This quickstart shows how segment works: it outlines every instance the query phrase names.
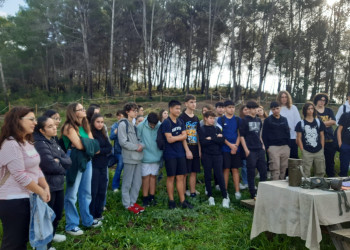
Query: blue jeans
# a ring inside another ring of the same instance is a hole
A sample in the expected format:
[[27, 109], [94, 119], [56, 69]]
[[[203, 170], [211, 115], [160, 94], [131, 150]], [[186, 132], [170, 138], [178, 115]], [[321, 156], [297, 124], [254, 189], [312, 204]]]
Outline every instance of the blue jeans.
[[247, 175], [247, 162], [246, 160], [242, 160], [242, 162], [241, 175], [243, 184], [246, 185], [248, 184]]
[[116, 154], [115, 157], [117, 158], [118, 162], [115, 172], [112, 182], [112, 188], [113, 190], [118, 188], [119, 190], [120, 186], [120, 179], [121, 173], [124, 167], [123, 158], [122, 159], [122, 154]]
[[78, 197], [79, 207], [80, 213], [82, 221], [82, 225], [89, 227], [93, 224], [93, 218], [90, 213], [89, 208], [91, 201], [91, 190], [92, 168], [92, 164], [90, 160], [87, 164], [86, 170], [83, 172], [78, 171], [78, 173], [74, 185], [70, 187], [67, 186], [65, 195], [64, 204], [66, 219], [66, 225], [65, 229], [68, 231], [73, 229], [79, 226], [79, 215], [76, 206], [76, 202]]

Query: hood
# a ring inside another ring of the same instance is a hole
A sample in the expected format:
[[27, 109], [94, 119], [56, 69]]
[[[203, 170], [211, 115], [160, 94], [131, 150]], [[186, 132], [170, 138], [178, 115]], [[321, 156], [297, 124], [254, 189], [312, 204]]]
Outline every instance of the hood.
[[49, 143], [53, 143], [51, 141], [47, 139], [44, 135], [39, 132], [34, 132], [33, 135], [35, 141], [45, 141]]
[[[145, 117], [145, 125], [148, 129], [153, 130], [149, 125], [149, 123], [147, 119]], [[161, 123], [158, 121], [158, 122], [154, 128], [154, 130], [158, 130], [159, 127]]]

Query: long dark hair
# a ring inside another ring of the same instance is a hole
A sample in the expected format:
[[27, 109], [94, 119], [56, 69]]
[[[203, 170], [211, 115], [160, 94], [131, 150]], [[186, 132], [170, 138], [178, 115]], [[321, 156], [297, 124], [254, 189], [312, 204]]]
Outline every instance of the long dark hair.
[[35, 127], [35, 130], [33, 130], [37, 133], [41, 133], [40, 130], [41, 129], [45, 131], [45, 129], [44, 128], [48, 119], [52, 119], [50, 117], [46, 116], [42, 116], [37, 119], [37, 123]]
[[83, 118], [81, 124], [79, 121], [76, 115], [76, 108], [79, 103], [72, 103], [67, 106], [66, 116], [66, 120], [61, 129], [61, 134], [63, 135], [64, 130], [67, 125], [69, 130], [70, 127], [73, 127], [75, 131], [79, 134], [79, 126], [82, 126], [87, 134], [91, 131], [89, 123], [86, 117]]
[[[94, 114], [91, 118], [91, 122], [90, 124], [92, 133], [95, 138], [98, 132], [99, 131], [95, 128], [94, 123], [97, 120], [95, 119], [102, 117], [103, 119], [103, 116], [100, 114], [98, 113]], [[106, 132], [104, 128], [102, 128], [101, 131], [105, 138], [108, 139]]]
[[4, 124], [2, 125], [0, 135], [0, 148], [5, 140], [12, 136], [16, 141], [20, 143], [24, 143], [25, 140], [31, 143], [33, 143], [33, 138], [32, 134], [26, 134], [25, 136], [25, 132], [20, 122], [21, 118], [25, 116], [30, 112], [34, 112], [33, 109], [27, 107], [19, 106], [13, 108], [5, 114]]

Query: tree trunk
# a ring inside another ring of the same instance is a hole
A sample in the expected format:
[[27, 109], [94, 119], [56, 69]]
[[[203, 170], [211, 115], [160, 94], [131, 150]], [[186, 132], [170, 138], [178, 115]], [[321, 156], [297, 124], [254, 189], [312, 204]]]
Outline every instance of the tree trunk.
[[91, 68], [89, 56], [88, 41], [88, 22], [87, 11], [81, 3], [81, 0], [78, 0], [80, 18], [81, 30], [83, 41], [84, 54], [84, 58], [86, 70], [86, 80], [87, 82], [88, 96], [93, 99], [92, 77], [91, 76]]
[[0, 58], [0, 75], [2, 83], [2, 87], [4, 92], [4, 100], [6, 104], [7, 106], [8, 104], [8, 97], [7, 88], [4, 75], [3, 70], [1, 56]]
[[108, 95], [112, 96], [113, 95], [112, 91], [113, 75], [113, 60], [114, 36], [114, 28], [115, 10], [115, 0], [113, 0], [112, 5], [112, 10], [111, 29], [110, 46], [110, 50], [109, 67], [109, 71], [110, 73], [109, 78], [107, 91]]

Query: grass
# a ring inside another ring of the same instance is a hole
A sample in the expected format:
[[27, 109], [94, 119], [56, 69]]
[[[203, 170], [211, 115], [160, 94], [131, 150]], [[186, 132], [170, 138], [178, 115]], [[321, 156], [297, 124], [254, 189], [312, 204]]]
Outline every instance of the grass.
[[[239, 202], [235, 200], [232, 179], [229, 184], [229, 190], [231, 202], [230, 209], [224, 209], [221, 205], [222, 200], [220, 191], [212, 191], [217, 205], [213, 207], [208, 206], [207, 198], [204, 193], [204, 177], [202, 172], [198, 177], [197, 190], [202, 193], [194, 200], [189, 199], [196, 207], [192, 210], [184, 210], [180, 209], [168, 210], [167, 206], [168, 202], [164, 177], [157, 187], [156, 197], [158, 202], [158, 206], [147, 208], [142, 215], [132, 215], [122, 206], [120, 193], [113, 193], [110, 186], [107, 195], [107, 209], [104, 213], [103, 227], [92, 229], [83, 228], [84, 236], [73, 236], [67, 235], [67, 241], [53, 244], [56, 249], [179, 249], [287, 249], [305, 249], [305, 242], [297, 237], [289, 237], [285, 235], [274, 235], [271, 240], [264, 232], [254, 239], [250, 241], [250, 233], [253, 217], [253, 211], [242, 207]], [[323, 234], [323, 239], [321, 243], [321, 249], [335, 249], [328, 234]], [[58, 228], [58, 233], [64, 233], [65, 218], [63, 218]], [[249, 191], [242, 191], [242, 199], [249, 199]], [[336, 170], [339, 171], [339, 154], [335, 156]], [[109, 127], [115, 119], [105, 119]], [[2, 237], [2, 228], [0, 222], [0, 244]], [[110, 181], [115, 171], [110, 169]], [[166, 175], [163, 168], [164, 176]], [[141, 192], [139, 198], [141, 199]]]
[[[282, 235], [275, 235], [270, 241], [264, 232], [251, 241], [250, 234], [253, 216], [253, 211], [243, 207], [234, 198], [232, 179], [229, 184], [229, 190], [231, 202], [230, 210], [221, 207], [222, 198], [220, 192], [215, 190], [213, 194], [216, 202], [216, 207], [210, 207], [204, 194], [204, 177], [202, 172], [198, 177], [197, 189], [202, 193], [195, 199], [189, 199], [196, 207], [192, 210], [183, 210], [178, 208], [174, 210], [167, 209], [167, 197], [164, 177], [157, 187], [157, 206], [148, 208], [143, 214], [134, 215], [124, 209], [121, 203], [121, 194], [112, 192], [111, 187], [109, 187], [107, 199], [107, 209], [104, 213], [103, 227], [91, 229], [83, 228], [86, 233], [82, 236], [73, 236], [67, 235], [67, 241], [52, 244], [57, 249], [182, 249], [305, 249], [305, 242], [299, 238]], [[335, 249], [328, 235], [324, 234], [320, 249]], [[64, 233], [64, 217], [58, 227], [58, 233]], [[249, 199], [248, 191], [243, 191], [242, 198]], [[114, 173], [112, 169], [110, 173], [110, 180]], [[2, 233], [0, 228], [0, 238], [2, 238]]]

